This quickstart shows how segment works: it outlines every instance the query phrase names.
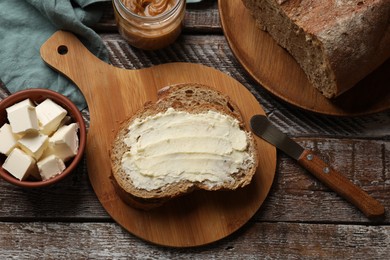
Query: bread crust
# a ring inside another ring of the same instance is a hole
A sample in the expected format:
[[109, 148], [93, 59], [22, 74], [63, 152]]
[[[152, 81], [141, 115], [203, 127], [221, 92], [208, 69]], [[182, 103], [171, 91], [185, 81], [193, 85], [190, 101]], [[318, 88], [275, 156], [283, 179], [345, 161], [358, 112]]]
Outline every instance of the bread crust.
[[268, 31], [278, 44], [289, 51], [303, 69], [312, 85], [318, 89], [325, 97], [330, 98], [335, 97], [345, 92], [386, 61], [390, 56], [390, 1], [386, 0], [343, 1], [323, 0], [241, 0], [250, 11], [261, 29]]
[[251, 132], [246, 131], [248, 142], [248, 150], [254, 160], [252, 164], [247, 171], [242, 170], [234, 175], [235, 182], [230, 184], [224, 183], [219, 186], [210, 187], [204, 183], [200, 182], [181, 181], [177, 183], [172, 183], [158, 189], [148, 191], [135, 187], [130, 179], [123, 170], [121, 165], [121, 161], [123, 154], [130, 149], [124, 142], [125, 137], [129, 131], [128, 126], [137, 118], [141, 119], [160, 112], [164, 112], [169, 108], [196, 114], [211, 110], [226, 114], [239, 120], [241, 129], [245, 129], [240, 112], [235, 104], [225, 95], [207, 86], [196, 84], [178, 84], [162, 89], [158, 92], [158, 99], [156, 103], [148, 102], [145, 106], [132, 116], [120, 124], [120, 126], [110, 150], [110, 154], [113, 184], [117, 192], [121, 199], [131, 206], [145, 210], [151, 209], [162, 205], [167, 201], [183, 195], [188, 194], [197, 189], [210, 190], [234, 190], [240, 187], [244, 187], [250, 183], [257, 167], [258, 161], [256, 142]]

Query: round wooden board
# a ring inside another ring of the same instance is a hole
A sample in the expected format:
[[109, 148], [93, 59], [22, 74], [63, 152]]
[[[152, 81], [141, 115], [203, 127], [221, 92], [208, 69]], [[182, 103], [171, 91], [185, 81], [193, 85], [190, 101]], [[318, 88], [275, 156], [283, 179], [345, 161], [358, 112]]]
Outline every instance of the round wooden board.
[[273, 40], [269, 34], [261, 30], [257, 27], [253, 18], [240, 0], [234, 1], [229, 1], [219, 0], [219, 10], [223, 29], [227, 40], [235, 56], [245, 69], [257, 82], [274, 95], [288, 103], [303, 109], [322, 114], [340, 116], [352, 116], [368, 114], [383, 111], [390, 108], [390, 59], [386, 62], [374, 72], [369, 75], [350, 90], [334, 99], [330, 100], [321, 95], [308, 81], [303, 71], [295, 60], [281, 47]]
[[[228, 94], [241, 110], [245, 124], [249, 127], [249, 119], [256, 114], [265, 114], [260, 105], [250, 92], [236, 80], [217, 70], [201, 65], [186, 63], [171, 63], [140, 70], [127, 70], [114, 67], [99, 60], [90, 53], [73, 34], [58, 31], [41, 47], [41, 56], [48, 65], [70, 78], [82, 91], [87, 101], [90, 114], [90, 122], [86, 150], [88, 173], [93, 188], [100, 202], [113, 219], [129, 232], [147, 241], [160, 245], [175, 247], [190, 247], [208, 244], [221, 239], [231, 234], [248, 222], [259, 209], [267, 196], [274, 178], [276, 167], [276, 149], [256, 136], [259, 164], [251, 184], [244, 188], [233, 191], [210, 192], [198, 191], [171, 201], [159, 208], [148, 211], [137, 210], [124, 203], [117, 194], [112, 183], [109, 151], [113, 139], [120, 123], [141, 108], [146, 101], [156, 101], [158, 89], [169, 85], [190, 82], [208, 85]], [[58, 49], [67, 51], [61, 54]]]

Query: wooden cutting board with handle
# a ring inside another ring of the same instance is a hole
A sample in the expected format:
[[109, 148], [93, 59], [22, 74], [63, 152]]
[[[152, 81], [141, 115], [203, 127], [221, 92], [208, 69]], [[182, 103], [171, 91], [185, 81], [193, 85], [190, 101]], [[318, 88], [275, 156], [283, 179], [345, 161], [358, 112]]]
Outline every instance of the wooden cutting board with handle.
[[251, 184], [245, 188], [234, 191], [212, 192], [198, 191], [174, 200], [159, 208], [149, 211], [137, 210], [122, 202], [116, 193], [111, 181], [111, 172], [109, 154], [110, 145], [121, 122], [133, 114], [148, 101], [156, 101], [158, 89], [169, 85], [183, 83], [199, 83], [213, 87], [230, 96], [240, 109], [247, 126], [252, 115], [265, 113], [258, 102], [248, 90], [237, 81], [217, 70], [206, 66], [187, 63], [171, 63], [138, 70], [125, 70], [110, 65], [100, 60], [90, 53], [73, 34], [59, 30], [41, 46], [41, 56], [49, 66], [65, 75], [79, 87], [86, 99], [90, 113], [90, 126], [87, 140], [86, 153], [89, 178], [94, 190], [102, 205], [114, 220], [131, 233], [143, 239], [156, 244], [175, 247], [189, 247], [207, 244], [228, 236], [246, 223], [258, 210], [269, 192], [274, 177], [276, 165], [276, 152], [275, 148], [256, 137], [259, 155], [259, 166]]

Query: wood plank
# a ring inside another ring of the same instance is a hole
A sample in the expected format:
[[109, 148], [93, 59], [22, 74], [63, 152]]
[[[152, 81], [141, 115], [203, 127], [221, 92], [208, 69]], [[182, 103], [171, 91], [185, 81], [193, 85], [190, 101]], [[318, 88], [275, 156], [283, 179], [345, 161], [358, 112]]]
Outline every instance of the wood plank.
[[387, 139], [390, 135], [390, 110], [370, 115], [355, 117], [337, 117], [320, 115], [296, 109], [290, 109], [287, 107], [281, 107], [279, 103], [275, 106], [269, 108], [271, 110], [265, 109], [269, 118], [278, 128], [292, 136], [301, 137], [315, 137], [321, 136], [341, 138], [380, 138]]
[[46, 259], [48, 255], [52, 259], [98, 259], [105, 258], [126, 259], [130, 258], [135, 259], [210, 259], [211, 255], [213, 259], [315, 259], [387, 259], [390, 252], [390, 226], [376, 226], [329, 224], [271, 223], [249, 223], [244, 229], [221, 241], [204, 247], [180, 249], [159, 247], [145, 242], [124, 231], [121, 227], [112, 223], [53, 223], [37, 222], [35, 223], [0, 223], [0, 253], [3, 259], [13, 258]]
[[[277, 170], [274, 182], [268, 197], [253, 219], [257, 221], [315, 222], [332, 223], [337, 221], [345, 223], [371, 223], [355, 208], [327, 188], [307, 173], [292, 160], [279, 152]], [[24, 222], [32, 219], [49, 221], [59, 219], [66, 221], [95, 221], [102, 220], [111, 222], [110, 218], [101, 206], [91, 188], [84, 165], [80, 165], [79, 169], [61, 183], [53, 187], [37, 190], [25, 190], [0, 181], [0, 220], [5, 221], [16, 219]], [[298, 142], [316, 151], [348, 178], [382, 203], [388, 211], [390, 207], [390, 195], [389, 191], [390, 181], [390, 142], [379, 140], [364, 140], [316, 139], [298, 138]], [[390, 223], [390, 218], [388, 213], [386, 218], [379, 223]]]

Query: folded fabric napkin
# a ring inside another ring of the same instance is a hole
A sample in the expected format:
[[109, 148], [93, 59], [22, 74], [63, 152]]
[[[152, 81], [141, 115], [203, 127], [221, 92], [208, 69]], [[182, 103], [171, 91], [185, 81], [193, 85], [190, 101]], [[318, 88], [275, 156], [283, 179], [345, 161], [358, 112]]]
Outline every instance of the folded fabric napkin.
[[0, 78], [4, 83], [8, 90], [13, 93], [19, 90], [30, 88], [46, 88], [54, 90], [68, 97], [81, 109], [86, 107], [86, 103], [82, 94], [76, 86], [67, 79], [48, 67], [41, 58], [39, 51], [42, 44], [57, 30], [66, 30], [75, 33], [87, 48], [99, 58], [108, 62], [108, 53], [100, 37], [89, 27], [99, 21], [102, 13], [97, 7], [98, 3], [110, 0], [63, 0], [59, 1], [45, 0], [8, 0], [6, 1], [0, 1]]

